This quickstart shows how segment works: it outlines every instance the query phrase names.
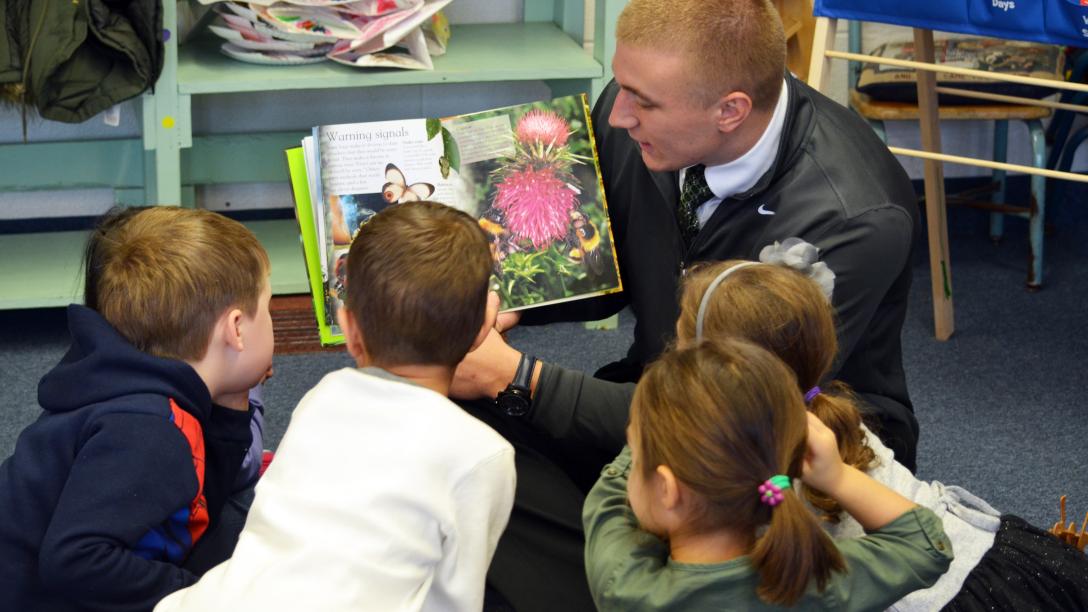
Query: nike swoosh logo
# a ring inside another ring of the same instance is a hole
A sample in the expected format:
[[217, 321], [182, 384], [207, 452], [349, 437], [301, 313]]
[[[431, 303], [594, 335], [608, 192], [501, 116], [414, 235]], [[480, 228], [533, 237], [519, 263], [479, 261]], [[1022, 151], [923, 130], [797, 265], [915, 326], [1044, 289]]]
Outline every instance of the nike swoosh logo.
[[757, 208], [757, 212], [762, 215], [775, 215], [775, 212], [766, 208], [764, 203]]

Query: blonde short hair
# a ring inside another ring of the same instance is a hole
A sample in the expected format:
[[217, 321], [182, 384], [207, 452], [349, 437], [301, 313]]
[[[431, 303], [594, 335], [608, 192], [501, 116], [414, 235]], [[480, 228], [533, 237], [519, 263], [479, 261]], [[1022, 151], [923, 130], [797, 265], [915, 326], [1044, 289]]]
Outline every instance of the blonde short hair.
[[123, 336], [139, 350], [162, 357], [189, 360], [201, 359], [206, 353], [214, 324], [227, 308], [238, 307], [249, 315], [255, 314], [270, 268], [268, 255], [253, 233], [240, 223], [216, 213], [205, 210], [163, 206], [143, 208], [117, 209], [103, 217], [89, 238], [85, 252], [85, 304], [97, 311]]
[[634, 46], [689, 55], [688, 82], [693, 93], [708, 103], [731, 91], [741, 91], [751, 97], [755, 110], [770, 111], [777, 102], [785, 72], [786, 52], [785, 37], [780, 17], [769, 0], [630, 0], [617, 21], [616, 35], [618, 42]]

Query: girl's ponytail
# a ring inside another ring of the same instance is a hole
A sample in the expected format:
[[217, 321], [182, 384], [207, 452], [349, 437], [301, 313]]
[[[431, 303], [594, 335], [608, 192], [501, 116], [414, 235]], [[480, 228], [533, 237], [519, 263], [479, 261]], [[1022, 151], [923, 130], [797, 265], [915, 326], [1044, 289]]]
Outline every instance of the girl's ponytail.
[[769, 603], [784, 606], [791, 606], [802, 596], [810, 583], [814, 581], [819, 591], [824, 589], [833, 572], [846, 570], [845, 562], [831, 538], [822, 530], [817, 520], [808, 510], [792, 489], [782, 491], [782, 501], [771, 509], [771, 520], [763, 536], [757, 540], [750, 556], [751, 562], [760, 575], [760, 582], [757, 591], [760, 598]]
[[[848, 386], [842, 383], [836, 382], [830, 385], [828, 390], [816, 394], [809, 403], [809, 410], [834, 432], [838, 443], [839, 452], [844, 463], [865, 472], [875, 466], [876, 456], [872, 449], [866, 444], [865, 435], [861, 428], [861, 417]], [[822, 512], [821, 519], [833, 523], [838, 523], [841, 518], [842, 509], [837, 502], [817, 490], [806, 487], [804, 490], [806, 499], [816, 508]]]
[[658, 466], [668, 466], [680, 483], [693, 493], [697, 510], [687, 517], [685, 529], [695, 534], [727, 529], [755, 544], [747, 554], [760, 575], [759, 596], [771, 604], [794, 605], [812, 581], [822, 591], [833, 573], [846, 569], [840, 553], [794, 490], [790, 479], [800, 477], [807, 446], [808, 416], [794, 373], [779, 359], [765, 349], [743, 340], [719, 339], [669, 351], [648, 367], [638, 385], [631, 407], [632, 445], [638, 454], [643, 477], [649, 477]]

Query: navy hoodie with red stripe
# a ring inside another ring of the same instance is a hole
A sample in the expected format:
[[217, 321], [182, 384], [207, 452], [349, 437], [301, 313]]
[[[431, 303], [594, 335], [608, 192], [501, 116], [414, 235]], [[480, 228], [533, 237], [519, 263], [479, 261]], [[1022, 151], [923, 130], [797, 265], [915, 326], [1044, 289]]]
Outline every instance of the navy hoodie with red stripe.
[[150, 610], [162, 597], [198, 579], [180, 566], [208, 527], [214, 526], [251, 439], [248, 413], [214, 406], [205, 383], [187, 363], [139, 352], [94, 310], [73, 304], [67, 311], [72, 345], [58, 365], [40, 380], [38, 394], [43, 414], [20, 434], [13, 455], [0, 464], [0, 610]]

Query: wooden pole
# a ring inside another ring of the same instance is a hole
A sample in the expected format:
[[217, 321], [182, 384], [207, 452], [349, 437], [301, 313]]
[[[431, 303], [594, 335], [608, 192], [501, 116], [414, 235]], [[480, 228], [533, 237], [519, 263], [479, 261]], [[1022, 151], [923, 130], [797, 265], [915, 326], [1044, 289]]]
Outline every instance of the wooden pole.
[[[924, 163], [924, 175], [928, 237], [935, 332], [936, 338], [943, 341], [949, 339], [954, 331], [954, 317], [952, 283], [947, 227], [946, 206], [944, 187], [943, 164], [935, 159], [926, 159]], [[923, 149], [929, 153], [941, 154], [941, 145], [935, 73], [931, 71], [917, 73], [917, 87], [921, 136]], [[932, 63], [935, 59], [932, 30], [914, 28], [915, 56], [922, 62]]]
[[[824, 54], [828, 58], [851, 60], [867, 63], [875, 63], [913, 69], [926, 74], [941, 73], [969, 76], [985, 79], [1031, 85], [1056, 89], [1062, 89], [1080, 92], [1088, 92], [1088, 84], [1002, 73], [915, 61], [894, 59], [862, 54], [843, 52], [828, 49]], [[916, 52], [916, 58], [920, 57]]]

